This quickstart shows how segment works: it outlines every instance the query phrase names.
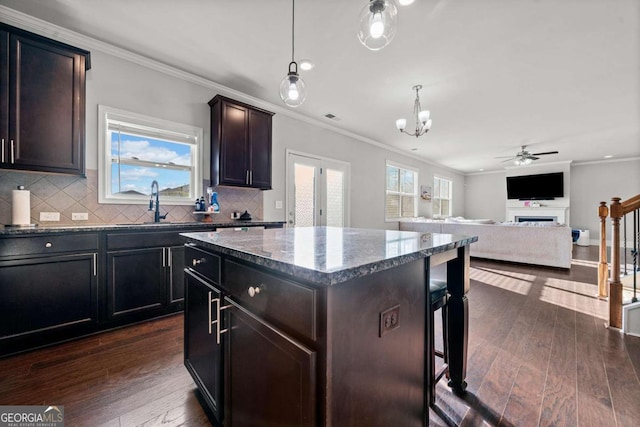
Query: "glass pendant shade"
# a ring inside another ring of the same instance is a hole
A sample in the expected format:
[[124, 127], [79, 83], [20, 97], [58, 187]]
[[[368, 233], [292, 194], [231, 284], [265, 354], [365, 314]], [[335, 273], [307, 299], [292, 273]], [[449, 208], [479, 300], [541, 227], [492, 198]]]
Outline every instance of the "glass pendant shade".
[[297, 72], [297, 65], [294, 61], [289, 64], [289, 72], [281, 82], [279, 92], [281, 98], [285, 104], [291, 107], [298, 107], [304, 102], [306, 95], [306, 89], [304, 81], [300, 77]]
[[396, 121], [396, 125], [397, 129], [401, 131], [405, 129], [406, 127], [406, 119], [397, 119]]
[[429, 120], [430, 115], [430, 111], [426, 110], [425, 110], [418, 112], [419, 120], [420, 122], [424, 124], [425, 123]]
[[395, 35], [397, 26], [397, 7], [389, 0], [372, 0], [364, 6], [359, 15], [359, 24], [358, 37], [361, 43], [370, 50], [380, 50], [389, 44]]

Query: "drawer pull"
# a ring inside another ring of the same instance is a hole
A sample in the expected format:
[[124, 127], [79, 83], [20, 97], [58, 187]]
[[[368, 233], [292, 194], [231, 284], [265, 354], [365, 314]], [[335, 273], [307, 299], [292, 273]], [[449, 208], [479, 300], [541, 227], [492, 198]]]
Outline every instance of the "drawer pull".
[[50, 248], [52, 247], [52, 243], [51, 242], [47, 242], [45, 245], [46, 248]]
[[198, 265], [198, 264], [202, 264], [205, 263], [205, 258], [200, 258], [202, 259], [192, 259], [192, 264], [194, 267]]
[[250, 287], [248, 288], [248, 292], [249, 296], [253, 298], [256, 295], [260, 293], [261, 289], [260, 285], [255, 287]]

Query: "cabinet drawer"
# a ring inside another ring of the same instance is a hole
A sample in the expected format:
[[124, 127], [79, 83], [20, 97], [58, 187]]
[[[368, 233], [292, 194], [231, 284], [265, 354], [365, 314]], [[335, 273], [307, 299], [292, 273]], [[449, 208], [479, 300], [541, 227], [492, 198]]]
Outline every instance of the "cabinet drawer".
[[0, 239], [0, 256], [10, 256], [33, 255], [52, 253], [71, 252], [79, 253], [96, 251], [98, 247], [98, 239], [97, 234], [93, 233], [86, 234], [68, 234], [39, 236], [15, 237], [4, 239]]
[[107, 237], [107, 248], [110, 250], [138, 248], [177, 246], [182, 244], [183, 240], [179, 235], [180, 231], [169, 231], [161, 232], [152, 231], [148, 232], [130, 233], [108, 234]]
[[220, 268], [221, 264], [220, 257], [192, 246], [186, 246], [185, 253], [185, 267], [192, 269], [214, 284], [220, 284]]
[[283, 328], [293, 330], [311, 339], [316, 341], [316, 319], [317, 299], [315, 290], [299, 284], [256, 269], [239, 264], [229, 260], [225, 260], [225, 277], [224, 286], [234, 298], [258, 316]]

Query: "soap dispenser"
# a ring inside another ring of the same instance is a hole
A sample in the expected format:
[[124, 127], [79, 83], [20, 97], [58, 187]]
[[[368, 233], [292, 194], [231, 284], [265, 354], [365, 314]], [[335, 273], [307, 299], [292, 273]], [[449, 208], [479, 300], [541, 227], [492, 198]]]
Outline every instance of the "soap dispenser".
[[219, 205], [217, 192], [212, 192], [211, 196], [210, 209], [213, 213], [219, 213], [220, 211], [220, 205]]

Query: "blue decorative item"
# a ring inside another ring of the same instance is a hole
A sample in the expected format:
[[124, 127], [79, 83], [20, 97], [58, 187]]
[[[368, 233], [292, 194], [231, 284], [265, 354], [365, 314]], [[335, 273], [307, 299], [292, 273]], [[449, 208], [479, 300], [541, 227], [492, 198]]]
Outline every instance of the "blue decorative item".
[[218, 201], [217, 192], [213, 192], [211, 195], [211, 201], [210, 205], [214, 213], [219, 213], [220, 211], [220, 206]]

